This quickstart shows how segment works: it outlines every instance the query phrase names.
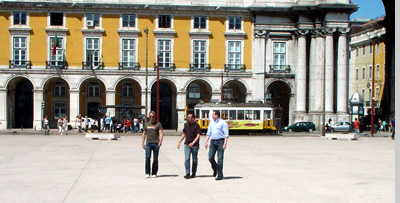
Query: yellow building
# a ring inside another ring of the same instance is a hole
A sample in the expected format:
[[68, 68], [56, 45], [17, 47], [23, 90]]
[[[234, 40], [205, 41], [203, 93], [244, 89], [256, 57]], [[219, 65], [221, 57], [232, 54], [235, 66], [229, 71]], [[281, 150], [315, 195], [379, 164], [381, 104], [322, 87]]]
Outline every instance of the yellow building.
[[[312, 120], [319, 124], [325, 120], [322, 116], [322, 85], [324, 80], [320, 64], [327, 58], [329, 71], [337, 71], [346, 79], [347, 56], [338, 53], [347, 53], [348, 17], [358, 6], [342, 0], [323, 2], [305, 1], [301, 3], [263, 0], [254, 2], [249, 0], [238, 2], [191, 1], [147, 2], [106, 0], [101, 2], [70, 1], [53, 1], [39, 2], [26, 0], [18, 1], [4, 1], [0, 4], [0, 49], [4, 51], [0, 56], [0, 104], [0, 129], [25, 127], [39, 129], [44, 115], [49, 117], [51, 127], [56, 127], [57, 119], [66, 116], [73, 122], [78, 114], [97, 119], [104, 115], [115, 117], [116, 121], [122, 121], [126, 118], [140, 117], [159, 106], [159, 118], [166, 130], [182, 128], [185, 108], [192, 112], [195, 104], [202, 102], [226, 101], [243, 103], [251, 101], [269, 102], [283, 108], [283, 126], [298, 120]], [[346, 120], [348, 116], [346, 109], [347, 96], [328, 92], [329, 114], [335, 120]], [[346, 91], [346, 85], [331, 82], [338, 85], [335, 91]], [[159, 80], [160, 98], [155, 97]], [[325, 79], [333, 82], [343, 78]]]
[[375, 114], [381, 114], [382, 109], [379, 108], [382, 100], [384, 88], [385, 74], [385, 28], [384, 28], [378, 24], [384, 19], [380, 18], [375, 20], [365, 23], [360, 26], [353, 26], [352, 28], [350, 44], [351, 55], [350, 60], [350, 92], [358, 92], [362, 97], [364, 101], [364, 116], [371, 114], [371, 110], [372, 102], [374, 102], [375, 110]]

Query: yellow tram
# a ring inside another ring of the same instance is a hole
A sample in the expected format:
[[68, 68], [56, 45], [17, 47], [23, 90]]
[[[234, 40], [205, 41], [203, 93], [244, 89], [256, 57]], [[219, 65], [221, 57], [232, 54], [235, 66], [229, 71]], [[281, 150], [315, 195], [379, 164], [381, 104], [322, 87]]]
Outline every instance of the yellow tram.
[[202, 132], [206, 132], [209, 124], [212, 119], [212, 112], [216, 110], [216, 111], [220, 111], [221, 118], [227, 122], [229, 127], [230, 133], [240, 132], [241, 133], [274, 133], [276, 134], [281, 132], [281, 117], [282, 107], [276, 107], [272, 105], [263, 103], [202, 103], [195, 105], [194, 110], [198, 124], [200, 125]]

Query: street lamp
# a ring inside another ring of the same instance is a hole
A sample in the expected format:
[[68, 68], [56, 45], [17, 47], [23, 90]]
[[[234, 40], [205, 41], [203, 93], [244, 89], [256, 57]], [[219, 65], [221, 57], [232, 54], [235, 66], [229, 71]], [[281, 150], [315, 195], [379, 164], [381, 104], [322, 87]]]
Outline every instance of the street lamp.
[[146, 35], [146, 66], [145, 83], [145, 120], [146, 120], [148, 112], [148, 30], [147, 26], [144, 30], [144, 31]]

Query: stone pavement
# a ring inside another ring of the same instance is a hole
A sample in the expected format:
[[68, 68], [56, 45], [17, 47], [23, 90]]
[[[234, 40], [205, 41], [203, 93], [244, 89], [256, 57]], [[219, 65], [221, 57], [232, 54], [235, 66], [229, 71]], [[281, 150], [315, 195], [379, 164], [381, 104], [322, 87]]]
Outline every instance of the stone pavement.
[[231, 136], [225, 153], [224, 170], [225, 180], [215, 181], [207, 158], [207, 151], [203, 146], [204, 137], [202, 137], [197, 178], [188, 180], [184, 179], [183, 148], [176, 148], [180, 132], [166, 131], [163, 145], [160, 150], [158, 178], [144, 178], [144, 151], [141, 147], [141, 134], [122, 134], [120, 139], [112, 141], [87, 139], [84, 135], [78, 136], [71, 132], [69, 136], [58, 136], [53, 129], [53, 135], [47, 136], [26, 130], [14, 133], [7, 131], [0, 132], [0, 202], [336, 202], [395, 202], [395, 142], [389, 136], [361, 137], [357, 141], [341, 140], [329, 140], [315, 133], [311, 136], [304, 134], [283, 134], [283, 136]]

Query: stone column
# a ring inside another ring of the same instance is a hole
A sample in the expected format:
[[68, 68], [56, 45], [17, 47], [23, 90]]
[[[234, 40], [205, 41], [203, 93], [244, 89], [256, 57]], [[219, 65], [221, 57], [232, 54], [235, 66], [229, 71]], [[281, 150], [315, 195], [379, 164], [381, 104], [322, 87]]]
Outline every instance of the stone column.
[[[253, 53], [252, 61], [253, 67], [252, 65], [253, 74], [252, 87], [258, 87], [256, 88], [252, 88], [251, 100], [254, 100], [265, 101], [265, 88], [266, 90], [265, 83], [265, 73], [267, 68], [265, 61], [266, 57], [266, 42], [267, 32], [264, 30], [256, 30], [254, 34]], [[258, 88], [260, 87], [264, 87], [264, 88]]]
[[4, 130], [7, 129], [7, 123], [8, 125], [7, 118], [7, 108], [8, 110], [7, 104], [8, 106], [7, 97], [7, 89], [0, 89], [0, 123], [0, 130]]
[[177, 92], [177, 98], [176, 107], [178, 116], [177, 121], [178, 122], [177, 127], [177, 131], [180, 132], [183, 130], [185, 117], [185, 110], [184, 112], [186, 105], [186, 91], [180, 90], [182, 91]]
[[[117, 91], [113, 90], [106, 90], [106, 105], [115, 105], [115, 92]], [[115, 108], [108, 108], [107, 111], [107, 116], [109, 116], [114, 117], [115, 115]]]
[[148, 113], [152, 110], [150, 109], [151, 105], [150, 105], [151, 103], [150, 102], [149, 95], [151, 95], [151, 92], [148, 92], [148, 103], [147, 105], [146, 103], [146, 91], [141, 91], [141, 105], [145, 107], [146, 107], [146, 104], [147, 106], [149, 108], [147, 110], [148, 112], [146, 112], [146, 108], [141, 109], [141, 114], [144, 114], [146, 118], [148, 115]]
[[[81, 107], [80, 100], [80, 90], [78, 89], [73, 89], [71, 90], [70, 91], [70, 106], [69, 111], [70, 109], [69, 115], [70, 121], [75, 121], [77, 115], [80, 114], [80, 105]], [[82, 115], [83, 117], [86, 115]]]
[[[33, 99], [34, 97], [33, 104], [33, 129], [36, 130], [40, 130], [42, 125], [42, 107], [41, 109], [43, 98], [43, 89], [38, 89], [40, 90], [34, 89], [33, 92]], [[47, 104], [45, 105], [49, 105], [51, 104]]]
[[295, 122], [299, 121], [304, 120], [304, 115], [306, 111], [306, 63], [307, 65], [306, 56], [306, 51], [307, 53], [306, 44], [306, 35], [310, 32], [307, 30], [298, 30], [296, 33], [298, 37], [297, 46], [297, 67], [295, 68], [296, 78], [296, 94], [295, 92], [296, 100], [296, 108], [295, 112], [296, 116], [295, 118]]
[[312, 31], [313, 36], [312, 37], [311, 44], [310, 65], [309, 78], [310, 82], [309, 83], [309, 109], [311, 113], [322, 113], [323, 91], [323, 69], [325, 65], [324, 59], [325, 53], [324, 35], [321, 29], [316, 29]]
[[327, 114], [333, 113], [334, 99], [334, 47], [333, 34], [336, 30], [336, 28], [329, 28], [325, 29], [326, 36], [325, 41], [326, 52], [325, 57], [325, 109]]
[[348, 88], [347, 78], [348, 80], [348, 73], [347, 69], [348, 63], [348, 54], [347, 33], [348, 33], [350, 29], [348, 28], [339, 28], [338, 31], [339, 31], [338, 48], [338, 60], [337, 81], [338, 79], [337, 86], [337, 90], [338, 94], [337, 99], [337, 113], [347, 113]]

